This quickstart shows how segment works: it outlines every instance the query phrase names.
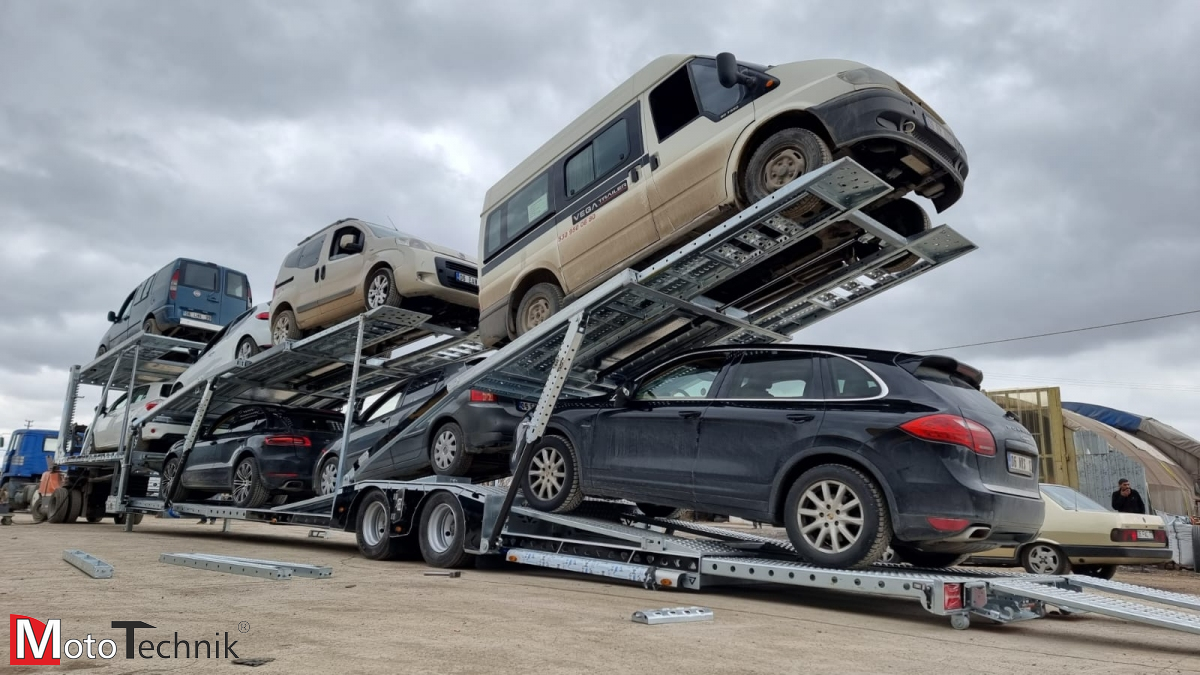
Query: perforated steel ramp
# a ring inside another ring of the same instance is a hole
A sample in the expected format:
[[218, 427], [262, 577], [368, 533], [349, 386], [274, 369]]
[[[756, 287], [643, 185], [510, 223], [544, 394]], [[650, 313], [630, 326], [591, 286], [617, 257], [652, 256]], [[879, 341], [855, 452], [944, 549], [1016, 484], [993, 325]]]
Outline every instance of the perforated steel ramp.
[[1200, 615], [1165, 609], [1121, 599], [1068, 589], [1057, 586], [1016, 579], [989, 581], [992, 590], [1004, 592], [1023, 598], [1035, 599], [1055, 606], [1083, 612], [1092, 612], [1111, 617], [1200, 635]]
[[[186, 369], [192, 360], [187, 350], [201, 349], [206, 345], [197, 342], [159, 335], [139, 333], [112, 347], [104, 354], [79, 368], [79, 384], [103, 386], [113, 373], [113, 365], [119, 363], [113, 382], [122, 384], [127, 383], [134, 372], [132, 350], [138, 350], [136, 371], [138, 382], [154, 382], [171, 381]], [[169, 360], [164, 358], [169, 355], [175, 357]]]
[[1072, 585], [1100, 590], [1108, 593], [1146, 600], [1162, 604], [1171, 605], [1200, 612], [1200, 597], [1196, 596], [1150, 588], [1121, 582], [1082, 575], [1069, 575], [1067, 578]]

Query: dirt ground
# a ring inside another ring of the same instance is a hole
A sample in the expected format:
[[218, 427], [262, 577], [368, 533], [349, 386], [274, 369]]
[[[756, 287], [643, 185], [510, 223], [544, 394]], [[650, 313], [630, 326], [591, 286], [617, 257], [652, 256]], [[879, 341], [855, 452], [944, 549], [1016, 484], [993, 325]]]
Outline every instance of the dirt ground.
[[[757, 588], [700, 592], [653, 591], [630, 585], [536, 569], [504, 571], [464, 570], [459, 578], [427, 576], [424, 563], [377, 563], [358, 556], [352, 535], [336, 533], [326, 540], [306, 538], [307, 530], [235, 522], [227, 535], [219, 525], [199, 525], [193, 520], [146, 519], [130, 534], [113, 524], [34, 525], [27, 514], [18, 514], [12, 526], [0, 528], [0, 603], [5, 613], [61, 620], [62, 639], [114, 639], [120, 647], [114, 660], [63, 659], [63, 667], [5, 667], [5, 671], [186, 672], [609, 673], [930, 673], [1200, 673], [1200, 637], [1093, 615], [1064, 616], [1001, 626], [975, 621], [967, 631], [952, 630], [946, 619], [926, 613], [916, 603], [800, 589]], [[183, 568], [158, 562], [161, 552], [219, 553], [333, 566], [333, 578], [278, 581]], [[228, 633], [237, 657], [274, 659], [256, 668], [232, 664], [231, 658], [125, 660], [124, 629], [112, 629], [111, 621], [143, 621], [155, 627], [136, 629], [137, 641], [150, 640], [167, 656], [173, 656], [172, 640], [204, 640]], [[652, 626], [631, 622], [635, 610], [700, 604], [715, 611], [714, 621]], [[1119, 580], [1200, 595], [1200, 575], [1190, 572], [1120, 572]], [[115, 578], [95, 581], [62, 560], [63, 549], [79, 548], [114, 565]], [[3, 630], [3, 653], [9, 653], [9, 633]]]

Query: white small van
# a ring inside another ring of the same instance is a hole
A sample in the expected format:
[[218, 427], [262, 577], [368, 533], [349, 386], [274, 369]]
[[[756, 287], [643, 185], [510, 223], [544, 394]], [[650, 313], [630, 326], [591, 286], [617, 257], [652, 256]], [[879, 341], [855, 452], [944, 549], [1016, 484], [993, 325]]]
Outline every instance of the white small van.
[[[864, 211], [906, 237], [930, 227], [926, 210], [903, 195], [914, 193], [928, 199], [940, 213], [960, 199], [968, 169], [965, 151], [944, 120], [920, 98], [888, 74], [853, 61], [822, 59], [767, 66], [737, 61], [730, 53], [716, 56], [668, 55], [654, 60], [609, 93], [499, 181], [486, 194], [480, 231], [480, 333], [489, 347], [522, 334], [620, 270], [649, 263], [805, 173], [848, 155], [897, 189]], [[847, 257], [869, 254], [856, 239], [861, 232], [847, 223], [768, 261], [771, 269], [752, 269], [717, 289], [718, 300], [744, 299], [782, 275], [811, 276], [806, 264], [841, 264]]]

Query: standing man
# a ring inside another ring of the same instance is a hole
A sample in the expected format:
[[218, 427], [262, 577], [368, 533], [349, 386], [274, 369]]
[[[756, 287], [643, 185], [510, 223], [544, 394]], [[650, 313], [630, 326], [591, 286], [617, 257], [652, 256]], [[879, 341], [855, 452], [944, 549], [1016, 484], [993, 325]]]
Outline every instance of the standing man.
[[1133, 489], [1127, 479], [1121, 478], [1118, 483], [1118, 490], [1112, 494], [1112, 508], [1117, 511], [1127, 513], [1146, 514], [1146, 509], [1143, 500], [1139, 493]]

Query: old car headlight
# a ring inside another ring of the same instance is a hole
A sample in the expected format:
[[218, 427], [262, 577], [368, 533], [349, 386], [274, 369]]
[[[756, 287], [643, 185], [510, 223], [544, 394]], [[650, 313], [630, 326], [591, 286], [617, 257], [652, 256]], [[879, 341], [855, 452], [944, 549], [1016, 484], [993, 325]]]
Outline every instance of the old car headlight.
[[895, 79], [880, 70], [868, 67], [845, 71], [838, 73], [838, 77], [851, 84], [857, 86], [881, 86], [898, 89], [898, 85]]

